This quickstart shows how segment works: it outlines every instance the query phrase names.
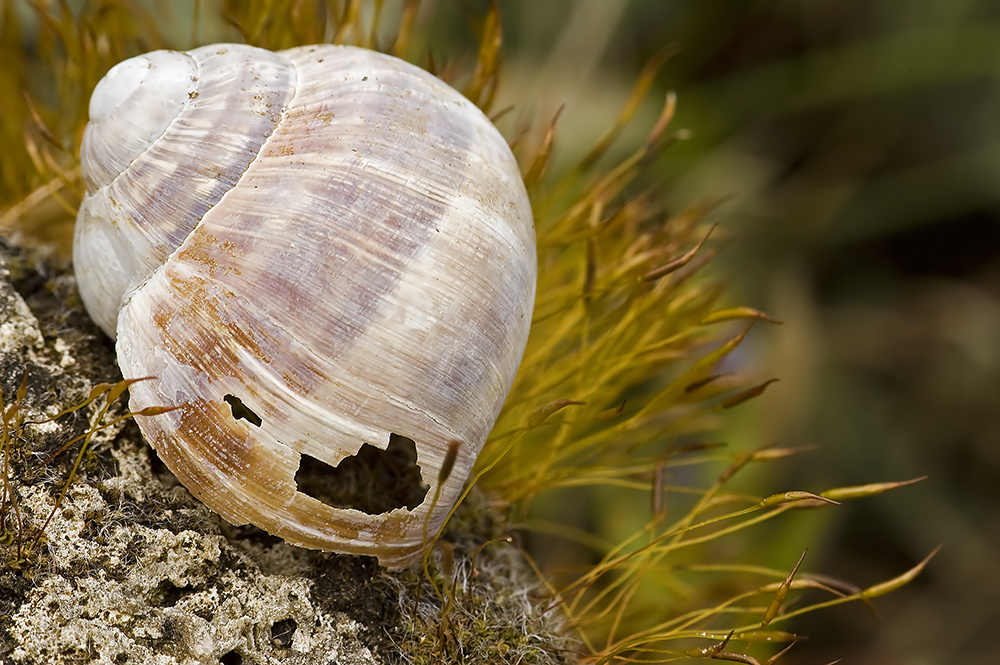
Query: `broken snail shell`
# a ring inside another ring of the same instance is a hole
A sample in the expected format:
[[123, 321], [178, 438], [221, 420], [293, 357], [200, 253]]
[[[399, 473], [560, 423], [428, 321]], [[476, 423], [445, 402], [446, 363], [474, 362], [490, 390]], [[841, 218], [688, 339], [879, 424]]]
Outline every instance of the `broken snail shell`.
[[[504, 139], [481, 111], [451, 87], [423, 70], [387, 55], [359, 48], [323, 45], [276, 52], [226, 43], [182, 52], [157, 51], [122, 62], [109, 71], [93, 92], [80, 156], [87, 192], [77, 217], [73, 260], [82, 298], [93, 319], [116, 341], [119, 364], [125, 378], [154, 377], [131, 386], [130, 409], [180, 406], [160, 415], [136, 417], [141, 431], [169, 468], [194, 495], [234, 525], [251, 523], [302, 547], [376, 556], [383, 565], [400, 568], [413, 561], [453, 507], [510, 388], [524, 350], [533, 306], [536, 271], [533, 220], [518, 167]], [[295, 474], [307, 463], [324, 467], [330, 482], [300, 487]], [[338, 497], [338, 483], [369, 484], [363, 506]]]

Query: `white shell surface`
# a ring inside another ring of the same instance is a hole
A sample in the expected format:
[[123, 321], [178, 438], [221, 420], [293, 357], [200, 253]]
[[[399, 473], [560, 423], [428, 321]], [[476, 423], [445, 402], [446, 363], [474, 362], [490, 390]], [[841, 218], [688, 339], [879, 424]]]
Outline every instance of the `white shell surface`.
[[84, 177], [90, 190], [108, 185], [156, 140], [176, 118], [194, 92], [197, 79], [197, 66], [192, 58], [183, 53], [162, 51], [146, 56], [139, 56], [118, 64], [109, 71], [96, 87], [90, 99], [89, 110], [90, 121], [81, 148], [81, 162], [85, 164]]
[[[81, 166], [89, 191], [81, 205], [75, 232], [74, 262], [82, 297], [94, 320], [113, 338], [123, 297], [162, 265], [208, 210], [232, 188], [271, 135], [294, 92], [295, 72], [285, 59], [266, 50], [224, 45], [204, 47], [187, 53], [156, 51], [136, 58], [141, 63], [150, 62], [158, 76], [147, 75], [136, 88], [121, 86], [130, 94], [114, 109], [109, 94], [120, 86], [98, 84], [100, 115], [86, 127], [81, 154]], [[135, 154], [137, 142], [129, 138], [119, 144], [118, 126], [134, 127], [121, 116], [159, 117], [160, 92], [176, 89], [162, 80], [172, 71], [186, 85], [185, 103], [176, 111], [172, 96], [164, 102], [173, 112], [173, 119], [139, 155]], [[127, 164], [110, 181], [101, 164]], [[108, 73], [135, 71], [130, 59], [116, 66]], [[181, 57], [191, 65], [183, 69], [177, 63]]]
[[[536, 269], [531, 211], [517, 166], [505, 141], [482, 113], [452, 88], [422, 70], [386, 55], [351, 47], [305, 47], [277, 53], [239, 45], [216, 45], [181, 54], [197, 66], [195, 91], [167, 127], [107, 185], [98, 176], [78, 215], [75, 260], [81, 292], [92, 315], [105, 329], [116, 328], [120, 367], [127, 378], [156, 377], [131, 387], [131, 409], [181, 405], [175, 412], [137, 419], [143, 432], [173, 472], [199, 498], [234, 524], [251, 522], [297, 545], [377, 556], [385, 566], [407, 565], [422, 549], [424, 533], [434, 534], [458, 497], [514, 378], [526, 342], [533, 301]], [[415, 441], [420, 475], [429, 489], [422, 504], [378, 514], [330, 506], [297, 489], [295, 477], [303, 453], [334, 466], [367, 444], [384, 449], [393, 433]], [[439, 471], [452, 441], [459, 441], [455, 465], [433, 506]], [[263, 420], [259, 426], [236, 418], [225, 398], [233, 395]]]

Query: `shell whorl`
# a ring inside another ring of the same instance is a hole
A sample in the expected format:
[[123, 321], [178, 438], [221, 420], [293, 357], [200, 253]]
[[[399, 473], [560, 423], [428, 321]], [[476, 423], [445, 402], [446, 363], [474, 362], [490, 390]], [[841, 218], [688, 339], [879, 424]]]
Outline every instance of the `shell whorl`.
[[[118, 64], [97, 87], [90, 106], [100, 114], [87, 125], [81, 151], [81, 166], [89, 190], [77, 218], [74, 257], [102, 257], [102, 261], [76, 261], [78, 277], [82, 270], [93, 271], [95, 278], [79, 280], [83, 299], [95, 320], [113, 338], [123, 297], [162, 264], [207, 213], [238, 181], [272, 134], [296, 89], [295, 69], [285, 58], [265, 50], [236, 45], [216, 45], [187, 52], [157, 51]], [[161, 110], [160, 90], [169, 95]], [[115, 104], [115, 93], [128, 93]]]
[[[184, 405], [176, 411], [137, 419], [145, 436], [189, 490], [234, 524], [251, 522], [298, 545], [378, 556], [383, 565], [402, 566], [419, 553], [424, 526], [433, 534], [456, 499], [503, 402], [524, 351], [534, 294], [535, 262], [532, 216], [516, 163], [502, 137], [477, 108], [440, 80], [395, 58], [353, 47], [304, 47], [276, 53], [239, 45], [213, 45], [183, 54], [159, 51], [116, 66], [95, 91], [82, 156], [88, 192], [78, 215], [74, 261], [84, 301], [97, 322], [117, 339], [119, 362], [125, 377], [156, 376], [131, 387], [131, 408]], [[371, 515], [356, 509], [331, 507], [298, 490], [294, 478], [303, 454], [335, 466], [367, 444], [384, 449], [394, 434], [416, 441], [417, 465], [429, 491], [420, 506]], [[105, 128], [161, 94], [147, 91], [147, 83], [163, 90], [163, 107], [126, 126], [120, 153], [108, 149], [115, 130]], [[452, 441], [460, 441], [456, 463], [431, 512], [438, 471]], [[260, 426], [235, 418], [227, 398], [235, 397], [261, 418]], [[163, 83], [168, 70], [179, 78]]]

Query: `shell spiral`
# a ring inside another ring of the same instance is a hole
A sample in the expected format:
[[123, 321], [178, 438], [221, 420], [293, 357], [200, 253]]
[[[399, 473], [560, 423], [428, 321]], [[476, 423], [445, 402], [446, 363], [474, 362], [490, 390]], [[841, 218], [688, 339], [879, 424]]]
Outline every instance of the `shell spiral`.
[[[80, 158], [88, 191], [76, 219], [74, 263], [82, 298], [93, 318], [116, 341], [119, 364], [125, 378], [153, 377], [130, 387], [130, 410], [159, 406], [180, 407], [159, 415], [137, 417], [140, 429], [169, 468], [194, 495], [233, 524], [251, 523], [303, 547], [377, 556], [389, 568], [410, 564], [453, 507], [505, 399], [524, 351], [534, 297], [536, 266], [531, 210], [515, 160], [502, 136], [474, 105], [434, 76], [393, 57], [354, 47], [316, 46], [277, 52], [228, 43], [185, 52], [156, 51], [113, 67], [93, 92]], [[320, 462], [335, 483], [338, 470], [402, 442], [412, 442], [422, 499], [365, 509], [317, 498], [295, 479], [306, 458]], [[441, 467], [450, 456], [455, 465], [438, 488]]]

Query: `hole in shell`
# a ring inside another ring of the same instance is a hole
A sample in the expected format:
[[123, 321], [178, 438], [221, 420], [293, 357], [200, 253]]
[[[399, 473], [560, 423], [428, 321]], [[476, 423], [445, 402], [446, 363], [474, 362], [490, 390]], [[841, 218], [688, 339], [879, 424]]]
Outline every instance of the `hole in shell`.
[[382, 514], [397, 508], [414, 509], [423, 502], [429, 488], [422, 482], [416, 454], [416, 445], [412, 439], [392, 433], [385, 451], [365, 442], [356, 455], [343, 459], [336, 468], [303, 453], [295, 479], [298, 490], [332, 507], [356, 509], [371, 515]]
[[238, 420], [242, 419], [257, 427], [262, 426], [262, 419], [248, 407], [237, 397], [230, 394], [224, 395], [224, 400], [230, 405], [232, 413], [234, 419]]

